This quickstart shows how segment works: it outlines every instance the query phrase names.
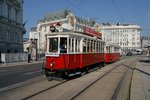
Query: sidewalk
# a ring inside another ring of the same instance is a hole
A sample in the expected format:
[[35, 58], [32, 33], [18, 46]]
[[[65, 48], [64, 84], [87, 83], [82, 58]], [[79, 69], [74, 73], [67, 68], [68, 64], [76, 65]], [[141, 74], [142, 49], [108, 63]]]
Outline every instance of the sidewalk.
[[0, 64], [0, 68], [3, 67], [8, 67], [15, 66], [24, 65], [28, 65], [40, 63], [43, 63], [43, 60], [39, 61], [32, 61], [29, 63], [26, 61], [22, 62], [18, 62], [8, 63]]
[[144, 57], [140, 60], [138, 61], [140, 62], [137, 62], [133, 75], [131, 87], [130, 98], [130, 100], [150, 100], [150, 62], [147, 61], [150, 60], [146, 57]]

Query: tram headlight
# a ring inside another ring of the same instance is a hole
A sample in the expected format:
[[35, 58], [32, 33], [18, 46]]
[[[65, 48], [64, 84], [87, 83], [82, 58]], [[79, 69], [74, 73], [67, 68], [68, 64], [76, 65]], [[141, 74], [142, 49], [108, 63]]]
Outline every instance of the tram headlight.
[[54, 66], [54, 62], [50, 62], [50, 66], [53, 67]]

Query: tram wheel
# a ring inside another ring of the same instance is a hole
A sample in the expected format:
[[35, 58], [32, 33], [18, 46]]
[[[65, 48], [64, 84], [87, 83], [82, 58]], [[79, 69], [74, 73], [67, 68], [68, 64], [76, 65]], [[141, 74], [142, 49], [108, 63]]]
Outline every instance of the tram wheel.
[[98, 67], [101, 68], [102, 68], [102, 64], [98, 64]]

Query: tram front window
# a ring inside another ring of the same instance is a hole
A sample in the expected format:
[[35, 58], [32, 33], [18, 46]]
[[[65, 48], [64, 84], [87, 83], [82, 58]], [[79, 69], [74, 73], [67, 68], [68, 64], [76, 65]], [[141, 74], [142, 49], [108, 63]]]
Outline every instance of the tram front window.
[[50, 38], [49, 42], [50, 40], [49, 47], [49, 52], [58, 52], [58, 38]]
[[67, 38], [61, 37], [60, 40], [60, 53], [67, 53]]

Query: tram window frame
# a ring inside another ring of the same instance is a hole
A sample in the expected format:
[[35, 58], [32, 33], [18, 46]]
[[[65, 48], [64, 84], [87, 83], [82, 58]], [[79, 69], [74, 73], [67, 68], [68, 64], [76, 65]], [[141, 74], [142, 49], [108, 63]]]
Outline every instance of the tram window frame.
[[84, 39], [83, 42], [83, 46], [82, 50], [84, 51], [81, 52], [86, 53], [87, 53], [87, 39]]

